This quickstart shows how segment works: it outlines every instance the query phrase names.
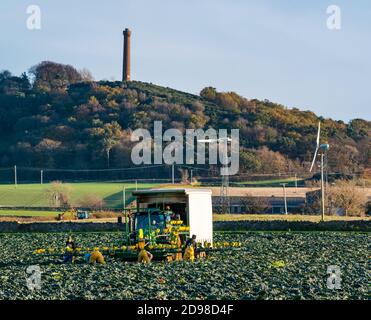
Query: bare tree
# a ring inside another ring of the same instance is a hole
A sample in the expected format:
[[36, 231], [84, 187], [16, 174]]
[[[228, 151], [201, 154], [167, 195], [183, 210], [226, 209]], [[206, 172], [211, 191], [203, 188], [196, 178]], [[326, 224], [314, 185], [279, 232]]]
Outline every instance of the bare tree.
[[339, 209], [343, 210], [346, 216], [363, 216], [365, 213], [367, 198], [362, 189], [357, 186], [355, 181], [351, 180], [339, 180], [334, 185], [329, 188], [328, 193], [328, 200], [329, 204], [334, 210]]
[[79, 70], [80, 75], [82, 79], [82, 81], [86, 81], [89, 82], [94, 81], [94, 78], [91, 72], [86, 68], [82, 68], [84, 69]]
[[72, 187], [59, 181], [55, 181], [53, 182], [52, 182], [50, 187], [46, 190], [47, 197], [52, 205], [52, 206], [65, 208], [70, 208], [71, 206], [71, 197]]
[[266, 198], [260, 197], [255, 197], [249, 194], [246, 194], [241, 200], [241, 202], [244, 208], [246, 214], [264, 214], [271, 207], [270, 204]]
[[94, 194], [87, 194], [83, 196], [78, 202], [79, 207], [87, 208], [96, 209], [96, 210], [101, 209], [104, 207], [105, 203], [103, 199], [103, 198], [98, 195]]
[[187, 169], [182, 169], [180, 168], [178, 169], [181, 175], [181, 183], [184, 184], [188, 184], [189, 182], [189, 174]]

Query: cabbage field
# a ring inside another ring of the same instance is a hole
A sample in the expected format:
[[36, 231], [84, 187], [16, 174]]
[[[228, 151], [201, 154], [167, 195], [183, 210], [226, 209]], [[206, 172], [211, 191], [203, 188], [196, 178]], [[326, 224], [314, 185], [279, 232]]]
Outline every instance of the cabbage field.
[[[242, 243], [242, 251], [215, 253], [202, 261], [192, 262], [154, 262], [148, 266], [130, 262], [125, 262], [108, 258], [105, 265], [87, 265], [82, 260], [73, 265], [62, 265], [59, 257], [51, 258], [32, 254], [36, 248], [63, 247], [67, 235], [59, 233], [47, 234], [0, 234], [0, 299], [235, 299], [368, 299], [368, 286], [370, 282], [369, 263], [369, 245], [371, 238], [368, 233], [324, 232], [247, 232], [238, 234], [226, 233], [216, 233], [215, 241], [238, 241]], [[122, 233], [78, 233], [75, 237], [79, 245], [87, 247], [120, 245], [122, 239]], [[38, 265], [41, 270], [41, 289], [28, 290], [26, 268], [31, 265]], [[341, 289], [329, 289], [327, 283], [329, 266], [338, 266], [341, 272]]]

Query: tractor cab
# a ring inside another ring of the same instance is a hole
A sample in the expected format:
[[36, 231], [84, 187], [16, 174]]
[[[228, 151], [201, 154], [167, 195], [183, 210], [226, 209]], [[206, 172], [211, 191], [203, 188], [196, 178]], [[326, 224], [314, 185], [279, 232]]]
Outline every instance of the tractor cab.
[[143, 208], [133, 213], [130, 218], [130, 243], [135, 244], [140, 239], [144, 239], [152, 244], [157, 243], [165, 243], [170, 244], [174, 241], [174, 237], [180, 236], [181, 241], [184, 242], [189, 236], [189, 229], [180, 218], [181, 217], [170, 210], [163, 210], [156, 208], [149, 208], [143, 209]]
[[159, 229], [161, 233], [166, 228], [166, 224], [168, 220], [169, 222], [171, 217], [164, 212], [160, 210], [154, 209], [156, 210], [141, 211], [135, 213], [134, 226], [134, 230], [137, 230], [141, 229], [145, 231], [151, 231]]

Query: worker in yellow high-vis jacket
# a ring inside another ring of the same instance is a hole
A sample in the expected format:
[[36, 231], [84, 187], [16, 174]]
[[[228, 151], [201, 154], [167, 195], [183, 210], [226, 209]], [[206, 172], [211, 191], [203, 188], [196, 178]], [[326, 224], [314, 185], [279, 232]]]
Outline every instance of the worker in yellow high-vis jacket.
[[187, 246], [185, 250], [185, 252], [183, 258], [186, 261], [192, 261], [192, 263], [195, 259], [195, 250], [193, 246]]
[[186, 241], [185, 248], [185, 250], [183, 258], [184, 260], [193, 261], [195, 260], [195, 253], [197, 245], [196, 240], [196, 235], [192, 235], [192, 237]]
[[94, 248], [93, 252], [90, 254], [89, 261], [90, 264], [94, 264], [97, 263], [101, 264], [105, 264], [105, 260], [102, 254], [99, 250], [99, 248]]
[[138, 258], [138, 262], [141, 263], [148, 264], [152, 262], [153, 256], [149, 251], [145, 250], [145, 241], [143, 240], [139, 240], [138, 245], [138, 252], [139, 250]]

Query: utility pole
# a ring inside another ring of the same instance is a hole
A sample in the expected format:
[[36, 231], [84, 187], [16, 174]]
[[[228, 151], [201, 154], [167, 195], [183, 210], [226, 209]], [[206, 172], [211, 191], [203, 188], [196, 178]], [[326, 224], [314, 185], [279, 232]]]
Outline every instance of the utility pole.
[[[222, 213], [226, 214], [230, 214], [230, 207], [229, 188], [229, 176], [230, 175], [226, 174], [222, 176], [221, 190], [220, 194], [221, 206]], [[224, 166], [227, 171], [228, 169], [228, 162], [227, 147], [225, 151], [224, 158], [225, 163]]]
[[325, 209], [325, 198], [324, 181], [324, 154], [322, 151], [321, 156], [321, 199], [322, 217], [322, 221], [324, 221]]
[[175, 164], [173, 162], [172, 167], [172, 184], [175, 184], [175, 167], [174, 169]]
[[14, 180], [15, 188], [17, 188], [17, 167], [15, 164], [14, 169]]
[[127, 208], [126, 207], [126, 188], [127, 187], [123, 186], [123, 192], [122, 197], [123, 205], [123, 209]]
[[295, 172], [295, 193], [297, 193], [297, 186], [298, 188], [297, 179], [297, 175]]
[[285, 213], [286, 215], [288, 214], [287, 203], [286, 187], [286, 183], [283, 183], [282, 186], [283, 186], [284, 200]]
[[43, 170], [41, 170], [40, 173], [40, 183], [42, 186], [43, 182]]

